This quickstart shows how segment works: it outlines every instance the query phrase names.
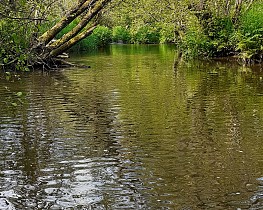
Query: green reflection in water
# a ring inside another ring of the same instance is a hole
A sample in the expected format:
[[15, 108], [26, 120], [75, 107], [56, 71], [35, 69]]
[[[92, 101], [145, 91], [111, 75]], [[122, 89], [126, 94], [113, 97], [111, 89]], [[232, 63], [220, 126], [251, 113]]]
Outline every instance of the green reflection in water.
[[[18, 85], [2, 83], [14, 92], [21, 91], [27, 93], [27, 102], [15, 110], [1, 109], [1, 153], [2, 157], [1, 196], [20, 208], [45, 205], [55, 208], [66, 207], [124, 209], [157, 209], [161, 208], [180, 209], [184, 208], [199, 209], [246, 209], [262, 205], [260, 176], [262, 178], [262, 113], [262, 74], [259, 67], [252, 69], [240, 66], [232, 62], [218, 61], [197, 61], [187, 62], [177, 57], [172, 46], [162, 45], [112, 45], [108, 50], [94, 54], [72, 56], [72, 61], [90, 65], [91, 69], [74, 68], [46, 74], [36, 73], [25, 78]], [[8, 95], [2, 87], [0, 96], [3, 102]], [[12, 195], [5, 190], [7, 186], [14, 191]], [[17, 196], [23, 196], [19, 203], [15, 200]], [[9, 178], [20, 184], [10, 183]], [[24, 196], [25, 192], [29, 193], [28, 197]]]

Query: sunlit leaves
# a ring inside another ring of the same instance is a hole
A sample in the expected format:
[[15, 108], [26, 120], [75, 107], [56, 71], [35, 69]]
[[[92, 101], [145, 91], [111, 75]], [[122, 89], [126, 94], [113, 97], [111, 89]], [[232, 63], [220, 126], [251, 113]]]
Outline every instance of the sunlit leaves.
[[19, 97], [20, 97], [24, 94], [22, 92], [18, 92], [15, 94]]

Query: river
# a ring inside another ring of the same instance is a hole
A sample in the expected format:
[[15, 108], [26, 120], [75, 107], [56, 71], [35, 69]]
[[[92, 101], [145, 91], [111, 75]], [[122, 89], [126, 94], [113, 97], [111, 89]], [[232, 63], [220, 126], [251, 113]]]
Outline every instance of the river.
[[73, 62], [88, 65], [92, 68], [71, 68], [46, 72], [38, 71], [23, 74], [16, 82], [11, 82], [1, 77], [0, 98], [0, 209], [161, 209], [193, 210], [198, 209], [222, 209], [226, 210], [263, 209], [263, 74], [261, 66], [247, 67], [243, 66], [234, 61], [221, 60], [205, 61], [198, 60], [188, 61], [179, 58], [171, 45], [111, 45], [107, 50], [81, 55], [74, 55], [69, 59]]

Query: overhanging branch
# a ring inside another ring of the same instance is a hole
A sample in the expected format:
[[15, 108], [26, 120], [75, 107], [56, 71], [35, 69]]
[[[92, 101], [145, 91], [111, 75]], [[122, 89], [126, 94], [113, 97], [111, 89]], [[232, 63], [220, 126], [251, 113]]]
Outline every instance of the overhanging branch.
[[77, 6], [76, 6], [69, 11], [62, 19], [49, 30], [39, 37], [38, 40], [40, 43], [40, 44], [45, 46], [46, 45], [64, 28], [76, 18], [89, 8], [90, 8], [90, 5], [99, 0], [87, 0], [85, 1], [80, 1]]
[[59, 47], [55, 49], [50, 52], [49, 57], [55, 57], [59, 55], [63, 52], [64, 52], [70, 48], [74, 45], [88, 36], [93, 32], [97, 25], [97, 23], [94, 24], [90, 27], [82, 32]]
[[101, 2], [99, 2], [95, 5], [93, 7], [84, 17], [82, 17], [80, 21], [77, 26], [76, 26], [70, 31], [59, 39], [53, 43], [49, 46], [47, 46], [51, 49], [57, 48], [59, 47], [68, 41], [75, 36], [95, 17], [105, 6], [109, 1], [110, 0], [104, 0]]

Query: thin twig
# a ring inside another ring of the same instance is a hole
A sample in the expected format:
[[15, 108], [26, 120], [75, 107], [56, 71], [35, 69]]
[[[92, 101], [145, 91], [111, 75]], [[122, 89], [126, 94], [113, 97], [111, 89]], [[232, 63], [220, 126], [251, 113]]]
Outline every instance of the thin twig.
[[24, 20], [37, 21], [38, 20], [47, 21], [47, 19], [40, 18], [36, 18], [24, 17], [11, 17], [7, 15], [5, 15], [2, 13], [0, 13], [0, 18], [1, 16], [8, 19], [17, 20]]

